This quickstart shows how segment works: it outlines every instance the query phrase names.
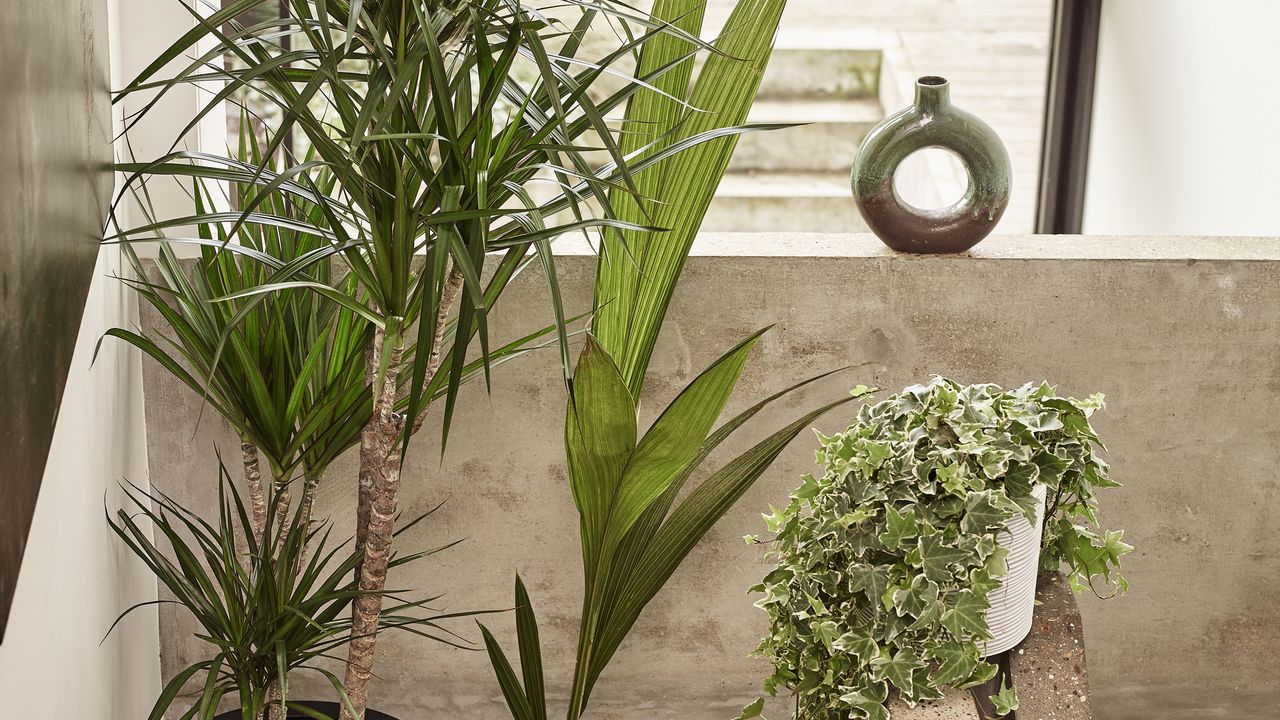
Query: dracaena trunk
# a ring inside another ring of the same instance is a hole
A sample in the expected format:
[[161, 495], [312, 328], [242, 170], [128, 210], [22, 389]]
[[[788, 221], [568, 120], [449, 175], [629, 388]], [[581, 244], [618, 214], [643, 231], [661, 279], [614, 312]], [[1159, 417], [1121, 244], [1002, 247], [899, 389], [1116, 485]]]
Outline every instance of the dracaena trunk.
[[[319, 484], [322, 476], [320, 472], [307, 471], [304, 476], [304, 486], [299, 513], [301, 526], [304, 533], [309, 531]], [[309, 543], [304, 543], [298, 562], [299, 569], [305, 566]]]
[[[397, 397], [397, 375], [402, 349], [394, 346], [386, 363], [382, 385], [369, 421], [361, 434], [357, 544], [362, 559], [357, 570], [359, 589], [364, 593], [352, 603], [352, 624], [344, 684], [344, 688], [355, 714], [343, 703], [342, 720], [362, 720], [368, 700], [368, 685], [371, 678], [384, 589], [391, 552], [400, 480], [401, 446], [404, 418], [394, 410]], [[367, 353], [367, 367], [375, 383], [379, 364], [378, 350], [384, 342], [384, 334], [378, 331]]]
[[250, 496], [252, 529], [256, 544], [261, 548], [266, 522], [266, 499], [261, 477], [259, 461], [259, 455], [256, 445], [246, 441], [241, 446], [244, 473]]

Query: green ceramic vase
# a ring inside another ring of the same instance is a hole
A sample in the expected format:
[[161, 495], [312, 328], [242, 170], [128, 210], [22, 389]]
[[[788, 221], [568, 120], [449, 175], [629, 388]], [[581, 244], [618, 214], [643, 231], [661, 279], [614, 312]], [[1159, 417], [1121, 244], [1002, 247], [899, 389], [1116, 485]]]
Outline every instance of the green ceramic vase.
[[[928, 75], [917, 80], [914, 104], [889, 116], [866, 136], [856, 157], [852, 174], [852, 188], [860, 213], [872, 231], [893, 250], [914, 253], [956, 253], [970, 249], [990, 233], [1007, 207], [1011, 181], [1010, 161], [1006, 148], [992, 128], [974, 115], [951, 105], [947, 79]], [[919, 209], [904, 202], [894, 187], [894, 175], [900, 163], [915, 151], [932, 146], [948, 149], [959, 157], [970, 179], [964, 196], [952, 206], [938, 209]]]

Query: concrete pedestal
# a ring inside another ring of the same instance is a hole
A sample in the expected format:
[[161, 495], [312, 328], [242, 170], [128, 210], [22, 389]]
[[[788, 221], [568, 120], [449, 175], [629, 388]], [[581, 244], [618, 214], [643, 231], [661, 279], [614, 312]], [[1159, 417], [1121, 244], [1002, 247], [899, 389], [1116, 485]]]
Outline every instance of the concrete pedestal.
[[[1058, 573], [1041, 573], [1037, 585], [1035, 619], [1027, 638], [1007, 654], [1008, 668], [1019, 698], [1019, 707], [1015, 714], [1016, 720], [1093, 720], [1088, 697], [1088, 684], [1082, 624], [1075, 598], [1064, 577]], [[900, 701], [891, 702], [890, 711], [893, 720], [981, 720], [982, 716], [975, 705], [971, 691], [952, 691], [944, 699], [910, 708]]]

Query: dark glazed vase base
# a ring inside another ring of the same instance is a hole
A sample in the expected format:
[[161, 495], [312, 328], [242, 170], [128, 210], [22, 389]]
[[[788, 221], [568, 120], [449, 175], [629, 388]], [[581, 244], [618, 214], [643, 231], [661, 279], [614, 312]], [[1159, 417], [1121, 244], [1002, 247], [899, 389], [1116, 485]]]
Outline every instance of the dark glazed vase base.
[[[336, 720], [340, 717], [340, 707], [337, 702], [305, 701], [299, 701], [300, 704], [320, 713], [326, 717]], [[365, 720], [399, 720], [395, 717], [368, 708], [365, 714]], [[234, 710], [215, 716], [214, 720], [242, 720], [240, 710]], [[315, 720], [309, 716], [294, 710], [290, 710], [287, 715], [287, 720]]]

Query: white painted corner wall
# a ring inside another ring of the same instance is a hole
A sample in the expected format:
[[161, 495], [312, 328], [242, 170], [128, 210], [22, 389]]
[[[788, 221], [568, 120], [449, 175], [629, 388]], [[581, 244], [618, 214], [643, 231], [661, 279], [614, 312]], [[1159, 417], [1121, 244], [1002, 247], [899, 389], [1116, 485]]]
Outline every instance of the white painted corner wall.
[[1280, 236], [1280, 134], [1276, 133], [1280, 96], [1274, 89], [1280, 56], [1274, 30], [1280, 23], [1280, 4], [1272, 0], [1126, 0], [1103, 3], [1095, 102], [1083, 229], [1086, 234]]
[[[157, 598], [156, 579], [109, 529], [103, 510], [122, 507], [121, 480], [147, 487], [147, 469], [140, 355], [120, 342], [107, 340], [94, 360], [94, 347], [108, 328], [136, 326], [138, 314], [136, 298], [118, 278], [128, 272], [119, 250], [103, 247], [94, 272], [34, 516], [4, 642], [0, 646], [0, 697], [4, 698], [6, 716], [17, 718], [82, 718], [94, 720], [139, 720], [146, 717], [160, 691], [158, 619], [155, 605], [135, 611], [104, 639], [110, 626], [125, 608]], [[123, 75], [122, 10], [138, 0], [108, 0], [112, 85], [119, 88]]]
[[134, 300], [112, 276], [121, 270], [119, 252], [104, 249], [96, 266], [34, 516], [4, 642], [0, 646], [0, 697], [4, 698], [7, 718], [83, 718], [97, 720], [142, 720], [160, 692], [158, 618], [154, 605], [134, 612], [102, 641], [113, 621], [126, 607], [156, 598], [156, 580], [110, 531], [103, 510], [122, 506], [118, 482], [126, 479], [145, 486], [147, 473], [140, 358], [117, 342], [105, 342], [96, 361], [90, 366], [95, 343], [108, 328], [133, 324], [138, 313]]

